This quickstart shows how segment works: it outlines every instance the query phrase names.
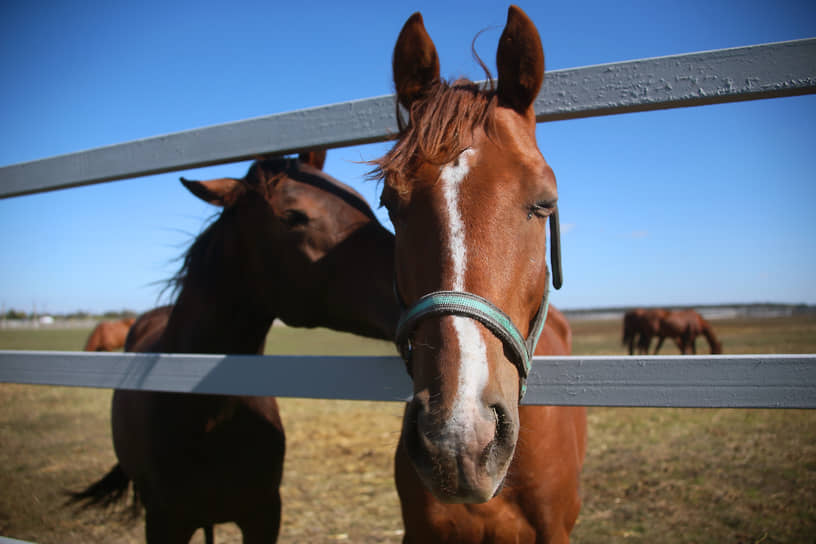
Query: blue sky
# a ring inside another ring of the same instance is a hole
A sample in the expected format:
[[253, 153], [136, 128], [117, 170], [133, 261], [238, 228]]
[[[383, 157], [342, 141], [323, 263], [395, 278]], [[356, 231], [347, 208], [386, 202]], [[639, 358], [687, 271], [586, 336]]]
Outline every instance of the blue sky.
[[[76, 1], [24, 2], [4, 1], [0, 19], [0, 166], [223, 122], [391, 93], [390, 53], [401, 26], [412, 12], [420, 11], [440, 53], [443, 75], [483, 78], [469, 51], [472, 38], [485, 27], [476, 49], [491, 67], [508, 4], [495, 2], [110, 2]], [[539, 147], [558, 175], [566, 284], [552, 299], [560, 308], [760, 302], [816, 303], [816, 153], [816, 97], [810, 96], [539, 124]], [[178, 181], [180, 175], [198, 179], [245, 174], [247, 162], [0, 200], [0, 304], [5, 308], [57, 312], [147, 309], [161, 302], [158, 284], [177, 269], [176, 258], [216, 211], [188, 194]], [[652, 1], [520, 2], [541, 33], [549, 70], [816, 36], [816, 3], [809, 1]], [[379, 187], [364, 180], [367, 167], [357, 163], [384, 154], [388, 143], [329, 151], [326, 171], [363, 192], [376, 207]]]

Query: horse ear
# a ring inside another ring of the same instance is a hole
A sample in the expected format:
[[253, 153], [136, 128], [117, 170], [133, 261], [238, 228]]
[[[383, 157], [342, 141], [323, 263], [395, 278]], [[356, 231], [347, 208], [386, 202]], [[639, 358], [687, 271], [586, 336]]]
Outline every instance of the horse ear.
[[299, 158], [300, 162], [308, 164], [322, 171], [325, 162], [326, 156], [326, 149], [321, 149], [319, 150], [312, 150], [305, 152], [300, 153]]
[[399, 102], [408, 109], [413, 101], [422, 96], [433, 83], [439, 80], [440, 74], [440, 67], [436, 49], [425, 28], [421, 14], [417, 11], [406, 22], [401, 31], [394, 49], [392, 64], [394, 81]]
[[240, 181], [232, 178], [223, 178], [206, 181], [200, 181], [188, 180], [182, 177], [179, 179], [187, 189], [197, 197], [204, 201], [217, 206], [225, 207], [233, 203], [242, 187]]
[[512, 4], [508, 11], [507, 23], [500, 38], [497, 54], [497, 65], [499, 76], [497, 93], [501, 103], [512, 108], [520, 113], [525, 113], [536, 97], [543, 81], [545, 66], [544, 55], [539, 35], [535, 26], [523, 11]]

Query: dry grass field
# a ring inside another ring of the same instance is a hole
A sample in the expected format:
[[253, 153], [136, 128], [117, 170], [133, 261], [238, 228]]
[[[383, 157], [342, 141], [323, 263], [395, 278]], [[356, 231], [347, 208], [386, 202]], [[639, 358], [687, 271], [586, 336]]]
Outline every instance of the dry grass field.
[[[572, 538], [575, 543], [635, 542], [692, 543], [816, 543], [816, 412], [788, 410], [638, 409], [593, 408], [589, 410], [589, 448], [582, 480], [583, 509]], [[62, 507], [64, 490], [80, 488], [104, 474], [115, 462], [109, 432], [110, 391], [0, 384], [0, 535], [40, 543], [143, 542], [142, 521], [124, 522], [115, 511], [78, 511]], [[287, 455], [283, 488], [284, 512], [281, 542], [401, 542], [399, 505], [392, 479], [392, 455], [399, 431], [402, 406], [395, 403], [379, 403], [280, 399], [287, 436]], [[712, 322], [728, 353], [816, 353], [816, 317], [789, 318], [722, 320]], [[364, 354], [393, 353], [391, 345], [328, 332], [274, 328], [267, 344], [269, 353], [298, 353], [308, 344], [310, 353]], [[0, 331], [0, 349], [80, 349], [89, 331]], [[573, 322], [575, 354], [623, 354], [617, 321]], [[241, 542], [235, 526], [218, 526], [215, 540], [220, 544]], [[194, 542], [204, 542], [199, 532]]]

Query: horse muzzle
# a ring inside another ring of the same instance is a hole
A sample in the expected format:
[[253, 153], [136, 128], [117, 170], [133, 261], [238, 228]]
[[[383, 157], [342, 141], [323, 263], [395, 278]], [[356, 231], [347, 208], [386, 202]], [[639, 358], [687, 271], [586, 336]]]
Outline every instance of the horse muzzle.
[[440, 413], [428, 403], [430, 395], [419, 393], [409, 403], [405, 412], [402, 438], [407, 453], [420, 479], [428, 490], [439, 500], [446, 503], [480, 503], [487, 502], [500, 491], [508, 468], [513, 456], [518, 432], [518, 416], [510, 413], [502, 404], [484, 405], [478, 408], [467, 421], [442, 420], [434, 415]]

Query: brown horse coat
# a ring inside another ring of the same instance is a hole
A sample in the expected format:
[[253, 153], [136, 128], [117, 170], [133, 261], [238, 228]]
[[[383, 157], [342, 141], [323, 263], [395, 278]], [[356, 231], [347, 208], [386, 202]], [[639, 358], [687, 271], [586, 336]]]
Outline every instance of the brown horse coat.
[[129, 330], [135, 320], [134, 316], [114, 321], [103, 321], [98, 324], [91, 333], [88, 338], [83, 351], [114, 351], [122, 348], [125, 344], [125, 340]]
[[712, 354], [722, 354], [722, 346], [717, 338], [711, 325], [694, 310], [689, 309], [669, 312], [660, 320], [658, 335], [659, 339], [654, 354], [658, 353], [666, 337], [674, 340], [682, 354], [696, 354], [696, 337], [702, 335], [706, 337]]
[[623, 341], [624, 345], [628, 345], [629, 354], [633, 356], [636, 345], [639, 354], [649, 354], [651, 340], [658, 335], [661, 320], [668, 314], [667, 310], [654, 308], [650, 309], [639, 308], [625, 312], [623, 320]]
[[124, 349], [128, 352], [144, 352], [157, 342], [165, 327], [172, 311], [172, 305], [165, 305], [148, 311], [138, 317], [133, 324], [130, 329], [124, 343]]

